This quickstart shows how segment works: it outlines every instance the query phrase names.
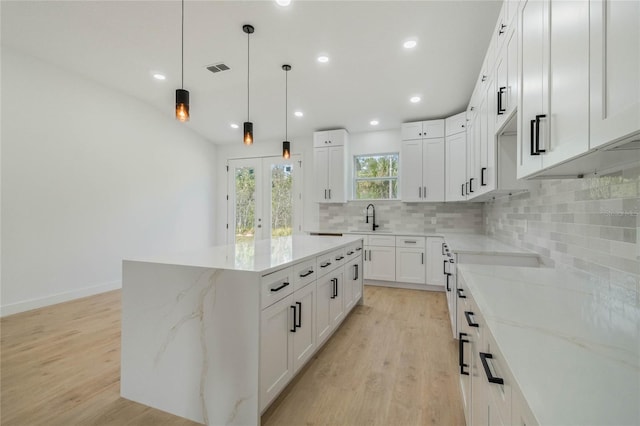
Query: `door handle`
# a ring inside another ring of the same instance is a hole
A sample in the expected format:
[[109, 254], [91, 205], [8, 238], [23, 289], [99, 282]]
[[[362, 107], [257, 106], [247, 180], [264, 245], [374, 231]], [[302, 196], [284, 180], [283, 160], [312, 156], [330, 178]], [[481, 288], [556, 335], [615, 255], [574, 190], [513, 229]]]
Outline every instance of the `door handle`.
[[535, 150], [535, 134], [534, 129], [536, 121], [535, 119], [530, 121], [530, 148], [531, 152], [530, 155], [535, 156], [540, 154]]
[[546, 150], [540, 149], [540, 131], [539, 133], [540, 127], [540, 119], [545, 118], [546, 118], [546, 115], [542, 114], [540, 115], [536, 115], [535, 121], [536, 125], [535, 138], [536, 136], [536, 150], [537, 154], [546, 152]]
[[489, 382], [497, 384], [504, 385], [504, 379], [499, 377], [493, 376], [488, 364], [488, 359], [493, 359], [492, 354], [488, 353], [478, 352], [486, 375]]
[[466, 297], [463, 293], [464, 289], [460, 288], [458, 288], [457, 291], [458, 297], [461, 298], [466, 298]]
[[469, 192], [472, 193], [474, 192], [473, 188], [472, 184], [473, 186], [473, 180], [476, 178], [470, 178], [469, 183]]
[[418, 190], [419, 189], [418, 193], [419, 191], [419, 198], [423, 198], [422, 197], [421, 187], [419, 186]]
[[479, 324], [474, 322], [471, 317], [473, 314], [473, 312], [469, 311], [465, 311], [464, 314], [468, 324], [471, 327], [479, 327]]
[[290, 308], [293, 309], [293, 322], [292, 329], [290, 329], [290, 331], [295, 333], [296, 331], [296, 306], [292, 305], [291, 304]]
[[297, 322], [294, 327], [301, 328], [301, 321], [302, 303], [300, 302], [296, 302], [296, 305], [298, 305], [298, 317]]
[[503, 108], [502, 101], [502, 96], [505, 92], [506, 91], [506, 87], [500, 87], [498, 92], [497, 93], [497, 115], [503, 115], [506, 110], [506, 109]]
[[485, 186], [487, 185], [485, 181], [485, 173], [487, 170], [487, 168], [486, 167], [482, 167], [481, 170], [481, 186]]
[[354, 271], [355, 275], [353, 281], [358, 280], [359, 276], [359, 266], [360, 265], [356, 264], [354, 266]]
[[469, 375], [469, 372], [464, 371], [464, 368], [469, 366], [468, 365], [464, 363], [464, 343], [469, 343], [470, 341], [462, 338], [468, 336], [468, 334], [466, 333], [460, 332], [459, 335], [459, 358], [460, 374], [463, 375]]

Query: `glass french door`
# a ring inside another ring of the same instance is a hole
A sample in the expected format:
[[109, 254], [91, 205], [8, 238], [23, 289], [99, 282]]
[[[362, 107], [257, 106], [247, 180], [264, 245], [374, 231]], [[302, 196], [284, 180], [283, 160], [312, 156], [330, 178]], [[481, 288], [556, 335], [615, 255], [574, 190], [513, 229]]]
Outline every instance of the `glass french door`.
[[302, 196], [301, 191], [302, 185], [301, 160], [299, 154], [285, 160], [280, 157], [270, 157], [228, 160], [228, 228], [227, 243], [242, 242], [250, 242], [260, 239], [290, 235], [301, 231]]

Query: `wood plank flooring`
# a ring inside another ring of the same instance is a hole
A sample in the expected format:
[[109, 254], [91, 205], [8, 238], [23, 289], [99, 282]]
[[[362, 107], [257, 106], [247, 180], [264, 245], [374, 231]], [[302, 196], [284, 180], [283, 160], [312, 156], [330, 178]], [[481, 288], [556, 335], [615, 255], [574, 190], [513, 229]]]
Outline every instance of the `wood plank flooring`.
[[[457, 347], [451, 335], [444, 294], [419, 291], [365, 286], [365, 305], [356, 307], [330, 340], [262, 416], [262, 425], [463, 425], [464, 421], [457, 375]], [[196, 423], [120, 398], [120, 290], [7, 317], [1, 320], [0, 405], [0, 425], [192, 425]]]

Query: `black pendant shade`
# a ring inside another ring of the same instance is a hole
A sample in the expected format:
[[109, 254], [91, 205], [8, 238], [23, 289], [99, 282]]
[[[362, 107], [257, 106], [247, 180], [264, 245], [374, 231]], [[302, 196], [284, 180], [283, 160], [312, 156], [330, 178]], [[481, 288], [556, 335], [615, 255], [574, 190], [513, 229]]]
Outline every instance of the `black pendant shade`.
[[176, 89], [176, 119], [182, 122], [185, 122], [189, 120], [189, 91], [182, 89]]
[[283, 141], [283, 148], [282, 157], [285, 159], [289, 159], [291, 154], [290, 151], [290, 142], [288, 141]]
[[251, 122], [244, 122], [244, 144], [249, 145], [253, 144], [253, 123]]
[[249, 116], [250, 108], [249, 110], [250, 100], [249, 96], [250, 92], [250, 81], [249, 77], [250, 65], [250, 46], [249, 44], [250, 34], [254, 33], [255, 29], [252, 25], [243, 25], [243, 30], [247, 35], [247, 120], [244, 124], [244, 132], [243, 141], [245, 145], [252, 145], [254, 141], [253, 132], [253, 123], [250, 121]]
[[291, 154], [290, 151], [290, 141], [286, 140], [288, 139], [288, 72], [292, 69], [291, 65], [286, 64], [281, 66], [285, 73], [285, 139], [282, 144], [282, 157], [285, 159], [289, 159]]

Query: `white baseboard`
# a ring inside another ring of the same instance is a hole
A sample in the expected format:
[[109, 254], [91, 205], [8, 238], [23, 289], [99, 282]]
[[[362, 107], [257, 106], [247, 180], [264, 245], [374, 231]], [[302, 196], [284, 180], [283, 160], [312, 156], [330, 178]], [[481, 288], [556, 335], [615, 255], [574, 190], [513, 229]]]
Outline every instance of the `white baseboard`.
[[445, 287], [436, 285], [424, 284], [418, 284], [397, 282], [391, 281], [369, 280], [368, 279], [363, 281], [363, 285], [369, 285], [373, 286], [386, 287], [407, 289], [418, 290], [441, 292], [445, 292]]
[[0, 317], [4, 317], [10, 315], [60, 303], [109, 291], [118, 289], [122, 287], [122, 282], [118, 280], [88, 287], [43, 297], [0, 306]]

